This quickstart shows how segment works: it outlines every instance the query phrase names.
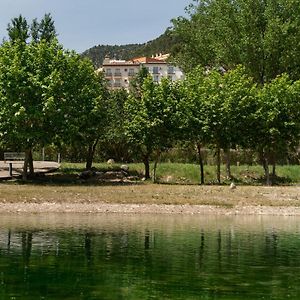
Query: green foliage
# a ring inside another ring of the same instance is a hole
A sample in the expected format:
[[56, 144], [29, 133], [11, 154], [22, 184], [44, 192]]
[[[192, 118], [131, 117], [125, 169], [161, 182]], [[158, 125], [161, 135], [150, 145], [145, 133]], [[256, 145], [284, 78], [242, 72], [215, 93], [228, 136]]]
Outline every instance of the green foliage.
[[198, 0], [188, 8], [189, 17], [173, 19], [173, 35], [183, 42], [174, 49], [173, 54], [176, 60], [186, 72], [198, 65], [206, 66], [222, 66], [227, 70], [242, 64], [250, 76], [254, 78], [255, 82], [262, 84], [271, 80], [281, 73], [286, 72], [295, 80], [299, 78], [299, 69], [300, 63], [299, 52], [300, 38], [298, 34], [300, 27], [299, 21], [300, 17], [299, 2], [291, 0], [287, 1], [236, 0], [232, 1], [226, 0], [214, 0], [210, 1]]
[[138, 98], [133, 95], [130, 95], [125, 107], [127, 119], [126, 124], [127, 136], [135, 143], [141, 146], [144, 150], [144, 152], [150, 154], [154, 150], [162, 149], [170, 144], [172, 140], [172, 132], [177, 129], [172, 120], [175, 110], [176, 99], [173, 97], [172, 86], [167, 80], [163, 80], [161, 84], [155, 84], [150, 76], [145, 79], [141, 87], [141, 92]]
[[27, 42], [27, 38], [31, 37], [32, 41], [37, 42], [43, 40], [48, 42], [57, 37], [55, 26], [51, 14], [45, 14], [43, 18], [39, 23], [35, 17], [30, 26], [26, 19], [21, 15], [18, 17], [12, 19], [7, 28], [9, 39], [11, 42], [18, 41]]
[[46, 15], [40, 24], [35, 19], [32, 24], [33, 40], [28, 43], [20, 38], [3, 43], [0, 49], [0, 124], [1, 145], [7, 147], [17, 145], [18, 149], [31, 151], [34, 147], [48, 145], [53, 143], [59, 146], [75, 143], [80, 143], [83, 148], [88, 148], [88, 157], [90, 164], [99, 138], [103, 133], [106, 122], [106, 100], [108, 96], [105, 80], [101, 74], [97, 75], [90, 61], [83, 59], [76, 53], [64, 50], [55, 38], [56, 32], [50, 15]]
[[8, 42], [4, 43], [0, 49], [0, 99], [1, 103], [0, 120], [0, 130], [2, 138], [1, 144], [16, 144], [23, 148], [31, 147], [38, 144], [45, 144], [49, 143], [54, 133], [51, 122], [56, 120], [54, 119], [55, 111], [50, 107], [53, 100], [48, 94], [49, 85], [53, 79], [53, 74], [56, 70], [55, 65], [62, 57], [63, 53], [61, 48], [55, 40], [51, 44], [43, 42], [32, 44], [25, 46], [23, 41], [17, 41], [13, 43]]
[[[195, 184], [199, 184], [199, 168], [197, 164], [187, 163], [168, 163], [162, 162], [157, 167], [157, 178], [159, 183], [166, 183]], [[263, 170], [260, 166], [256, 165], [251, 166], [247, 165], [239, 165], [241, 166], [232, 165], [232, 175], [235, 182], [241, 185], [260, 185], [264, 182], [263, 177], [264, 175]], [[280, 184], [296, 184], [299, 182], [300, 172], [299, 166], [295, 165], [281, 165], [277, 167], [277, 175], [275, 183]], [[82, 163], [63, 163], [61, 169], [62, 174], [69, 175], [77, 175], [85, 169], [85, 165]], [[211, 165], [207, 165], [205, 169], [205, 175], [207, 184], [216, 184], [215, 175], [215, 166]], [[129, 169], [131, 174], [139, 174], [142, 176], [144, 169], [142, 163], [128, 163]], [[94, 166], [96, 169], [104, 171], [107, 170], [119, 169], [121, 164], [116, 164], [109, 166], [105, 163], [95, 163]], [[150, 168], [152, 173], [154, 167], [153, 163], [151, 163]], [[225, 166], [222, 164], [222, 173], [225, 173]], [[223, 179], [226, 184], [230, 182], [224, 177]]]
[[29, 36], [29, 27], [25, 18], [20, 15], [20, 16], [13, 19], [12, 20], [10, 24], [9, 22], [7, 29], [9, 37], [11, 41], [17, 41], [17, 40], [25, 42]]
[[116, 161], [128, 161], [132, 160], [131, 146], [124, 133], [125, 129], [124, 126], [126, 118], [125, 109], [124, 107], [128, 97], [128, 92], [123, 89], [117, 89], [115, 90], [111, 90], [109, 96], [107, 100], [106, 111], [107, 114], [105, 135], [101, 137], [98, 151], [99, 150], [102, 156], [102, 158], [107, 159], [112, 158]]
[[256, 128], [255, 137], [257, 146], [266, 158], [267, 155], [270, 160], [270, 155], [277, 157], [282, 153], [287, 153], [288, 149], [298, 146], [300, 130], [300, 109], [299, 92], [300, 82], [298, 81], [293, 83], [287, 75], [282, 75], [264, 86], [258, 93], [258, 100], [259, 108], [256, 114], [256, 124], [259, 126]]

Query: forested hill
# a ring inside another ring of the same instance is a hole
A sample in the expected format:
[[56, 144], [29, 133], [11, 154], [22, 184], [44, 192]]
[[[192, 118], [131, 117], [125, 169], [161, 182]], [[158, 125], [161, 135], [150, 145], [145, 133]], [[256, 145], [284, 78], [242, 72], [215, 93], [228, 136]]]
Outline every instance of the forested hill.
[[167, 29], [164, 34], [153, 40], [142, 44], [111, 45], [101, 45], [95, 46], [83, 52], [81, 56], [89, 57], [92, 61], [96, 69], [101, 66], [104, 58], [107, 54], [111, 58], [128, 60], [134, 57], [143, 56], [149, 56], [161, 53], [169, 53], [176, 43], [175, 39], [173, 38], [169, 29]]

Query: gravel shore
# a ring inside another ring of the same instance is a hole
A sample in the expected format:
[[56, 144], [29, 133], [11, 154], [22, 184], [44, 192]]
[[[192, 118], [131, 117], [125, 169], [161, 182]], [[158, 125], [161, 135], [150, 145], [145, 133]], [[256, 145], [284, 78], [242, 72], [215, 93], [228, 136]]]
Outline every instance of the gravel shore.
[[209, 205], [169, 205], [147, 204], [117, 204], [97, 203], [93, 204], [83, 203], [15, 203], [0, 203], [0, 213], [12, 213], [16, 214], [31, 213], [107, 213], [130, 214], [185, 214], [220, 215], [267, 215], [290, 216], [300, 216], [300, 207], [282, 207], [260, 206], [236, 206], [232, 208], [227, 208]]
[[239, 186], [232, 190], [227, 186], [199, 186], [177, 185], [163, 185], [153, 184], [93, 186], [77, 185], [68, 186], [48, 185], [26, 185], [0, 184], [0, 213], [100, 213], [139, 214], [176, 214], [245, 215], [265, 215], [296, 216], [300, 215], [300, 186], [273, 187], [251, 186]]

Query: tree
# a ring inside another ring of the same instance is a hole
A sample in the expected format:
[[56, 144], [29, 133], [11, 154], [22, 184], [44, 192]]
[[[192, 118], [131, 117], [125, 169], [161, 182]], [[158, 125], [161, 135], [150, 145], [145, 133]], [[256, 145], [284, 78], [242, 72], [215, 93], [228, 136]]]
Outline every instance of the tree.
[[205, 145], [213, 147], [216, 151], [217, 165], [217, 181], [221, 181], [220, 173], [221, 153], [221, 149], [223, 149], [226, 157], [226, 165], [227, 177], [231, 179], [229, 150], [236, 147], [237, 145], [244, 146], [248, 142], [249, 130], [253, 125], [254, 115], [256, 110], [255, 95], [255, 87], [251, 79], [245, 74], [245, 70], [241, 67], [223, 74], [216, 70], [206, 70], [198, 67], [188, 74], [184, 83], [185, 89], [184, 101], [181, 103], [182, 109], [185, 113], [182, 118], [185, 120], [185, 138], [195, 143], [198, 153], [200, 167], [201, 181], [202, 185], [204, 182], [204, 177], [203, 164], [201, 156], [201, 147]]
[[206, 1], [202, 0], [197, 0], [187, 8], [189, 15], [188, 19], [181, 17], [173, 20], [173, 35], [183, 41], [176, 49], [173, 55], [181, 67], [186, 71], [190, 70], [199, 64], [205, 67], [217, 67], [221, 66], [227, 70], [241, 64], [245, 67], [247, 72], [257, 83], [262, 84], [270, 81], [283, 72], [287, 72], [293, 80], [298, 80], [300, 72], [300, 58], [298, 54], [300, 49], [300, 37], [297, 33], [300, 29], [300, 18], [299, 1], [289, 0], [217, 0]]
[[162, 80], [161, 84], [155, 84], [149, 75], [143, 83], [139, 92], [138, 97], [135, 97], [134, 94], [129, 95], [128, 99], [125, 105], [126, 119], [125, 125], [126, 135], [136, 146], [136, 150], [141, 154], [143, 162], [145, 166], [145, 178], [150, 179], [150, 156], [156, 151], [156, 157], [158, 157], [161, 151], [169, 146], [172, 141], [172, 130], [174, 130], [172, 119], [174, 116], [174, 109], [176, 101], [173, 96], [172, 87], [171, 83], [167, 80]]
[[278, 77], [263, 87], [258, 93], [258, 108], [256, 112], [256, 122], [257, 126], [253, 138], [257, 150], [259, 154], [265, 172], [265, 176], [267, 185], [273, 184], [269, 173], [269, 164], [273, 163], [273, 175], [275, 175], [275, 169], [276, 157], [283, 153], [287, 153], [288, 149], [298, 146], [300, 134], [300, 107], [299, 94], [300, 82], [298, 81], [293, 83], [286, 74]]
[[54, 20], [52, 19], [51, 14], [45, 14], [39, 25], [38, 30], [39, 28], [39, 39], [42, 40], [50, 41], [55, 38], [57, 37], [56, 29], [54, 24]]
[[[96, 75], [90, 62], [82, 60], [75, 52], [65, 51], [54, 38], [50, 41], [42, 40], [38, 43], [34, 42], [27, 44], [23, 41], [5, 42], [0, 48], [0, 127], [1, 143], [7, 146], [16, 144], [25, 154], [23, 178], [27, 179], [27, 166], [30, 161], [32, 149], [38, 146], [43, 146], [55, 142], [68, 141], [80, 137], [82, 142], [92, 149], [102, 129], [98, 127], [104, 124], [98, 121], [103, 119], [103, 101], [106, 89], [104, 79]], [[29, 169], [32, 176], [34, 171], [33, 164]]]
[[126, 102], [129, 95], [127, 91], [123, 89], [116, 89], [110, 91], [107, 102], [107, 123], [105, 136], [101, 139], [100, 144], [100, 150], [104, 153], [106, 158], [112, 158], [117, 161], [129, 161], [131, 158], [131, 147], [130, 143], [126, 137], [124, 133], [125, 129], [124, 126], [126, 118], [125, 109], [124, 107]]
[[11, 20], [11, 23], [8, 24], [7, 29], [8, 34], [10, 41], [15, 42], [15, 41], [19, 41], [26, 42], [26, 41], [29, 37], [29, 26], [26, 19], [20, 15], [17, 17]]
[[52, 19], [51, 14], [45, 14], [43, 18], [40, 22], [35, 18], [29, 26], [28, 22], [21, 14], [19, 17], [13, 18], [7, 27], [8, 35], [10, 41], [22, 41], [26, 43], [30, 36], [32, 41], [37, 42], [43, 40], [48, 42], [52, 40], [57, 37], [56, 29], [54, 24], [54, 20]]
[[56, 128], [58, 143], [71, 144], [77, 144], [82, 148], [86, 148], [86, 169], [91, 169], [96, 148], [99, 141], [106, 129], [107, 125], [107, 100], [109, 96], [106, 86], [106, 81], [101, 73], [96, 74], [90, 61], [82, 58], [73, 52], [67, 52], [67, 55], [62, 63], [61, 67], [55, 75], [57, 78], [51, 86], [50, 93], [55, 94], [53, 104], [57, 112], [56, 124], [53, 124]]
[[[45, 97], [48, 86], [48, 82], [51, 81], [51, 75], [55, 70], [55, 63], [58, 59], [56, 54], [61, 52], [60, 59], [63, 54], [61, 47], [54, 41], [51, 45], [43, 43], [24, 45], [24, 41], [5, 42], [0, 49], [0, 99], [1, 103], [0, 116], [0, 131], [2, 139], [2, 143], [6, 145], [17, 145], [26, 153], [23, 173], [25, 180], [27, 176], [27, 166], [30, 161], [31, 151], [34, 146], [49, 143], [54, 133], [51, 124], [52, 119], [50, 113], [55, 114], [49, 110], [49, 103], [52, 99]], [[33, 173], [32, 165], [31, 167], [31, 173]]]
[[200, 169], [200, 184], [204, 184], [205, 181], [204, 176], [204, 168], [203, 161], [201, 153], [201, 149], [204, 145], [208, 143], [209, 137], [208, 128], [205, 123], [205, 109], [203, 100], [204, 88], [204, 81], [205, 73], [203, 68], [198, 67], [188, 74], [185, 80], [182, 85], [182, 94], [181, 101], [179, 104], [179, 111], [181, 112], [181, 116], [179, 119], [182, 123], [180, 127], [182, 128], [182, 132], [181, 139], [189, 141], [196, 145]]
[[143, 93], [142, 87], [144, 83], [144, 81], [148, 78], [149, 74], [149, 71], [143, 66], [142, 66], [137, 75], [130, 81], [130, 85], [129, 90], [132, 96], [138, 99], [140, 99], [142, 96], [142, 91]]

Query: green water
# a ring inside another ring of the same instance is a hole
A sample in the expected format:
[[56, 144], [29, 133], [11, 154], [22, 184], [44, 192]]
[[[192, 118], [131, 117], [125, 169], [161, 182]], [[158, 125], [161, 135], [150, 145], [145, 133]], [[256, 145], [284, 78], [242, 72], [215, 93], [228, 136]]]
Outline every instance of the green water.
[[0, 216], [0, 299], [300, 299], [300, 218], [288, 217], [255, 217], [195, 216], [165, 216], [87, 215], [57, 214], [59, 215]]

